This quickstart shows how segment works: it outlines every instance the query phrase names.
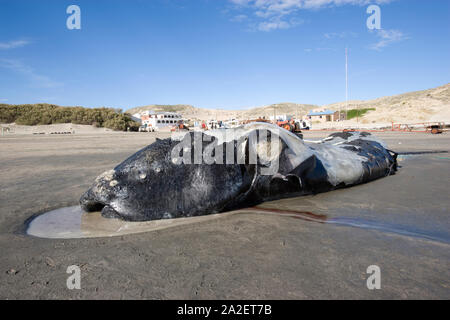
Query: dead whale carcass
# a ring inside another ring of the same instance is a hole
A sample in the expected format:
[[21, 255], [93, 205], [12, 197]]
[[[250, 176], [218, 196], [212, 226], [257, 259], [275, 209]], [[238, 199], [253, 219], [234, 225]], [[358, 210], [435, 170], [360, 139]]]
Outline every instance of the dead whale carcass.
[[255, 205], [264, 201], [327, 191], [342, 187], [355, 185], [393, 174], [397, 167], [396, 154], [386, 149], [384, 144], [368, 133], [348, 132], [334, 134], [323, 140], [314, 142], [305, 142], [297, 136], [276, 126], [265, 123], [253, 123], [239, 128], [213, 131], [208, 133], [190, 132], [176, 139], [159, 140], [139, 151], [113, 169], [99, 176], [93, 185], [80, 199], [81, 206], [86, 212], [102, 210], [102, 216], [132, 221], [140, 221], [195, 216], [222, 212]]

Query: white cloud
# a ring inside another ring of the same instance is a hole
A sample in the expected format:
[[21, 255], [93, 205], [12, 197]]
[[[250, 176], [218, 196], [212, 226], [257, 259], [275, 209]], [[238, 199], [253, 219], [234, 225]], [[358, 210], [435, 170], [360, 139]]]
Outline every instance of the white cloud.
[[266, 21], [258, 24], [258, 30], [263, 31], [269, 31], [277, 29], [286, 29], [290, 27], [290, 25], [288, 22], [282, 21]]
[[324, 36], [327, 39], [333, 39], [337, 38], [340, 39], [349, 38], [353, 38], [357, 37], [358, 34], [355, 32], [347, 32], [343, 31], [345, 32], [335, 32], [325, 33]]
[[305, 21], [298, 19], [294, 19], [284, 20], [278, 17], [274, 17], [261, 22], [260, 22], [256, 25], [256, 29], [260, 31], [270, 31], [280, 29], [287, 29], [301, 24]]
[[13, 59], [0, 59], [0, 68], [4, 68], [9, 69], [17, 73], [24, 75], [34, 86], [46, 88], [52, 88], [61, 86], [62, 84], [58, 82], [52, 80], [48, 77], [35, 72], [34, 69], [22, 63], [21, 61]]
[[0, 50], [5, 50], [12, 49], [25, 46], [31, 42], [24, 40], [13, 40], [15, 41], [4, 42], [0, 42]]
[[273, 15], [286, 15], [291, 13], [294, 11], [304, 9], [318, 9], [326, 7], [345, 5], [366, 5], [370, 3], [382, 4], [391, 2], [395, 0], [229, 0], [230, 2], [239, 7], [246, 7], [255, 9], [258, 16], [263, 17], [267, 17]]
[[232, 18], [231, 21], [236, 22], [240, 22], [244, 21], [248, 18], [247, 15], [241, 14], [239, 15], [237, 15]]
[[287, 17], [300, 10], [314, 9], [318, 9], [335, 6], [348, 5], [366, 5], [370, 3], [382, 4], [391, 2], [396, 0], [227, 0], [239, 9], [245, 9], [253, 11], [254, 16], [265, 21], [260, 22], [258, 29], [264, 31], [268, 31], [278, 29], [285, 29], [296, 25], [289, 22]]
[[377, 36], [380, 38], [378, 42], [370, 46], [371, 49], [376, 50], [380, 50], [385, 47], [386, 47], [391, 44], [394, 43], [409, 39], [404, 33], [398, 30], [388, 30], [382, 29], [377, 31]]
[[314, 51], [319, 52], [331, 51], [335, 51], [337, 50], [332, 48], [326, 47], [318, 47], [314, 48], [306, 48], [305, 47], [304, 52], [310, 53]]

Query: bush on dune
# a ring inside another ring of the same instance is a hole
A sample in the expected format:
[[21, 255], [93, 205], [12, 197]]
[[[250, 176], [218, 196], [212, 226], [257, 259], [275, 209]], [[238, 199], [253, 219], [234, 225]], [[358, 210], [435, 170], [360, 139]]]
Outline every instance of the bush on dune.
[[377, 109], [375, 108], [365, 108], [361, 109], [352, 109], [347, 111], [347, 120], [351, 120], [351, 119], [364, 116], [367, 112], [371, 111], [375, 111]]
[[122, 110], [109, 108], [97, 108], [93, 109], [80, 107], [64, 107], [48, 104], [34, 104], [14, 105], [0, 104], [0, 123], [15, 123], [21, 125], [44, 125], [51, 124], [70, 123], [86, 125], [93, 125], [97, 127], [104, 127], [116, 130], [125, 131], [127, 130], [136, 131], [139, 126], [139, 124], [131, 119], [130, 115], [126, 113], [122, 113]]

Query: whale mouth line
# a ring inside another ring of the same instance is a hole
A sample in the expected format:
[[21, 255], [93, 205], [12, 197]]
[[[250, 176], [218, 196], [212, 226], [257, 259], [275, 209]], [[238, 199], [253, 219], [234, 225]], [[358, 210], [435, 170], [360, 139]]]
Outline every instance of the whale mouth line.
[[83, 206], [83, 210], [87, 212], [95, 212], [102, 211], [106, 206], [106, 204], [99, 202], [92, 202], [94, 203]]

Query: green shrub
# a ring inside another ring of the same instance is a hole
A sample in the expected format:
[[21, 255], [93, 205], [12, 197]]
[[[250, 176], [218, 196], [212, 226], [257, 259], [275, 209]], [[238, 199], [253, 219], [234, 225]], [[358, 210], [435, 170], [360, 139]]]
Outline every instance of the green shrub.
[[132, 120], [129, 114], [123, 113], [121, 109], [104, 108], [95, 108], [95, 109], [79, 107], [63, 107], [55, 105], [45, 104], [34, 104], [14, 105], [0, 104], [0, 123], [15, 123], [21, 125], [40, 125], [64, 123], [70, 123], [88, 125], [94, 125], [97, 127], [104, 127], [116, 130], [125, 131], [129, 129], [134, 130], [139, 127], [139, 124]]
[[362, 109], [352, 109], [347, 111], [347, 120], [350, 120], [357, 117], [360, 117], [365, 116], [363, 115], [369, 111], [373, 111], [377, 109], [374, 108], [366, 108]]

